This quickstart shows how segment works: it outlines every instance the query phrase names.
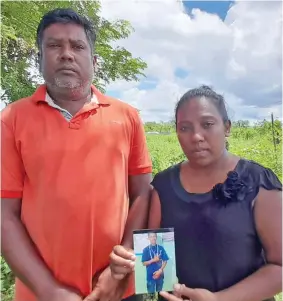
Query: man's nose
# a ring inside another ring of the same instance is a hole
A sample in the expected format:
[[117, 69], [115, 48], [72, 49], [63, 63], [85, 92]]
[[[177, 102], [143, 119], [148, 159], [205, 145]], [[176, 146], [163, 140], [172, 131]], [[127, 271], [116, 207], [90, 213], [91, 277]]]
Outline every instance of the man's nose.
[[74, 60], [74, 56], [73, 53], [69, 47], [64, 47], [62, 50], [60, 57], [61, 60], [64, 61], [72, 61]]

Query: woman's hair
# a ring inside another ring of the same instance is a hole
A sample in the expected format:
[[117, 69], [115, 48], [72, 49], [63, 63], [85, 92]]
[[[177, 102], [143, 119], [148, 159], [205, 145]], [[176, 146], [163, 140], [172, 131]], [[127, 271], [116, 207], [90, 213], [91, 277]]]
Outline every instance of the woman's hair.
[[175, 120], [177, 124], [177, 113], [184, 103], [189, 102], [191, 99], [204, 97], [210, 100], [214, 105], [218, 111], [222, 118], [224, 124], [225, 123], [231, 120], [229, 120], [225, 104], [225, 101], [222, 95], [216, 93], [213, 89], [208, 86], [204, 85], [203, 85], [198, 88], [196, 88], [192, 89], [185, 93], [177, 103], [175, 111]]

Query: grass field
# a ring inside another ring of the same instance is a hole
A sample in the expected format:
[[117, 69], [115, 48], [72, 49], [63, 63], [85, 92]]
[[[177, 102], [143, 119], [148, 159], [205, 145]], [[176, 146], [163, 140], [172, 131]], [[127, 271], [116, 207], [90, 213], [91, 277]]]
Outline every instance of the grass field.
[[[233, 153], [245, 158], [254, 160], [263, 165], [272, 169], [282, 182], [282, 148], [281, 139], [282, 135], [281, 124], [276, 127], [276, 137], [275, 141], [272, 133], [270, 123], [263, 123], [260, 127], [254, 128], [235, 128], [232, 132], [231, 138], [229, 138], [230, 150]], [[178, 144], [175, 133], [168, 135], [147, 135], [148, 146], [153, 160], [153, 170], [154, 174], [168, 167], [173, 164], [177, 163], [184, 159], [182, 152]], [[2, 301], [12, 301], [13, 287], [14, 280], [9, 268], [1, 257], [1, 291]], [[282, 301], [282, 293], [276, 297], [278, 301]]]
[[[269, 130], [265, 131], [262, 129], [243, 129], [235, 128], [229, 140], [229, 151], [244, 158], [253, 160], [273, 170], [282, 182], [282, 144], [280, 143], [276, 145], [276, 152], [274, 148], [272, 136]], [[151, 134], [146, 136], [153, 162], [154, 174], [161, 170], [165, 169], [171, 165], [179, 162], [185, 158], [179, 145], [175, 134], [167, 135], [157, 135]], [[276, 295], [276, 301], [282, 301], [282, 294]]]

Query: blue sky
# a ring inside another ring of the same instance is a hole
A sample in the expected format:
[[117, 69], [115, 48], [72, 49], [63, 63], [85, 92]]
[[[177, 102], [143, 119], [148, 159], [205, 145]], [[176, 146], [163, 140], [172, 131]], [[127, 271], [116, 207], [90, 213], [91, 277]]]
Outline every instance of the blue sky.
[[184, 1], [183, 4], [188, 14], [190, 14], [191, 10], [195, 8], [197, 8], [201, 10], [212, 14], [216, 14], [223, 20], [225, 19], [228, 9], [233, 5], [234, 1]]
[[[183, 5], [187, 14], [191, 16], [191, 11], [194, 9], [199, 9], [205, 12], [212, 14], [216, 14], [223, 20], [225, 20], [226, 15], [230, 7], [233, 5], [234, 1], [183, 1]], [[143, 90], [151, 90], [155, 88], [158, 80], [151, 78], [147, 78], [147, 80], [142, 80], [139, 84], [139, 88]], [[189, 71], [179, 67], [174, 71], [175, 76], [180, 78], [184, 78], [189, 75]], [[107, 89], [107, 94], [113, 97], [120, 98], [121, 96], [120, 91], [114, 90], [115, 91]]]
[[[205, 12], [212, 14], [216, 14], [223, 20], [225, 20], [226, 15], [230, 7], [233, 5], [234, 1], [183, 1], [183, 5], [187, 14], [191, 16], [192, 9], [199, 9]], [[158, 80], [151, 78], [147, 78], [147, 80], [143, 80], [140, 82], [138, 87], [143, 90], [151, 90], [155, 88]], [[176, 77], [183, 78], [187, 77], [189, 75], [189, 71], [179, 67], [174, 71]], [[107, 89], [107, 94], [113, 97], [120, 98], [121, 96], [120, 91], [114, 90], [115, 91]]]
[[129, 0], [125, 1], [101, 1], [101, 16], [112, 22], [121, 19], [128, 20], [134, 29], [128, 38], [115, 42], [114, 46], [125, 47], [134, 57], [138, 57], [147, 63], [147, 68], [143, 71], [146, 77], [141, 77], [139, 81], [133, 81], [117, 80], [107, 85], [106, 94], [116, 97], [140, 110], [143, 121], [164, 121], [171, 120], [177, 100], [190, 89], [204, 84], [212, 86], [215, 91], [223, 95], [232, 120], [248, 120], [252, 122], [269, 118], [272, 112], [276, 118], [282, 119], [282, 42], [281, 14], [283, 2], [275, 1], [191, 1], [165, 0], [145, 1]]
[[224, 97], [232, 120], [247, 119], [252, 122], [269, 118], [272, 111], [277, 118], [282, 118], [281, 98], [282, 90], [281, 76], [282, 49], [279, 44], [282, 39], [281, 20], [282, 2], [276, 1], [192, 1], [180, 2], [176, 0], [166, 0], [144, 1], [129, 0], [125, 1], [102, 1], [101, 15], [111, 21], [122, 19], [129, 20], [135, 31], [126, 39], [119, 41], [119, 46], [125, 47], [135, 57], [139, 57], [147, 63], [147, 67], [144, 71], [146, 78], [140, 78], [139, 82], [119, 80], [111, 83], [107, 86], [107, 94], [117, 97], [139, 109], [144, 121], [164, 121], [172, 119], [176, 102], [184, 93], [190, 89], [204, 84], [212, 86], [216, 92], [221, 93]]

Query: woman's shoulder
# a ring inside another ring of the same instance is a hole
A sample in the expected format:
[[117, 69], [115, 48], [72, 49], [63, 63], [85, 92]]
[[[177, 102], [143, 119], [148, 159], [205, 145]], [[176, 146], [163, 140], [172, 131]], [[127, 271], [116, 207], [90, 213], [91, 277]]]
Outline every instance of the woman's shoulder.
[[173, 165], [157, 173], [154, 177], [152, 183], [151, 183], [154, 188], [158, 188], [158, 186], [162, 185], [163, 187], [166, 182], [171, 181], [171, 178], [179, 175], [180, 166], [182, 162], [180, 162], [178, 163]]
[[255, 186], [262, 187], [268, 190], [275, 189], [283, 190], [282, 189], [282, 185], [279, 179], [273, 170], [259, 163], [252, 160], [244, 159], [240, 159], [237, 170], [239, 174], [243, 181], [247, 181], [255, 185]]
[[268, 190], [277, 190], [282, 191], [282, 185], [275, 173], [271, 169], [264, 166], [254, 161], [241, 158], [238, 162], [236, 168], [232, 171], [228, 173], [226, 181], [222, 183], [216, 184], [213, 190], [213, 198], [217, 200], [222, 204], [228, 204], [231, 202], [247, 201], [248, 200], [253, 201], [261, 188]]

